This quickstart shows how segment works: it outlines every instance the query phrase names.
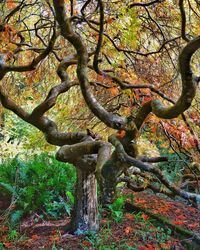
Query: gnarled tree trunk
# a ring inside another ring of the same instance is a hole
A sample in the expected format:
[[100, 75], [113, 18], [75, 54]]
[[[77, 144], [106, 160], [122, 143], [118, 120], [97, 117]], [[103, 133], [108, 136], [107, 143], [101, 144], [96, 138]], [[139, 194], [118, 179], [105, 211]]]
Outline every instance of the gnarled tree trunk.
[[97, 188], [97, 184], [96, 179], [94, 172], [88, 171], [82, 170], [84, 169], [77, 168], [77, 181], [76, 185], [75, 202], [73, 210], [72, 215], [70, 226], [70, 231], [76, 234], [84, 234], [88, 232], [95, 232], [99, 229], [98, 214]]
[[66, 145], [60, 148], [56, 155], [57, 160], [72, 163], [76, 167], [77, 173], [77, 178], [75, 194], [75, 203], [73, 209], [70, 225], [69, 232], [76, 234], [85, 234], [91, 232], [95, 232], [99, 230], [98, 213], [97, 186], [96, 176], [95, 175], [97, 160], [97, 154], [87, 154], [89, 149], [88, 142], [84, 142], [79, 144], [73, 145]]

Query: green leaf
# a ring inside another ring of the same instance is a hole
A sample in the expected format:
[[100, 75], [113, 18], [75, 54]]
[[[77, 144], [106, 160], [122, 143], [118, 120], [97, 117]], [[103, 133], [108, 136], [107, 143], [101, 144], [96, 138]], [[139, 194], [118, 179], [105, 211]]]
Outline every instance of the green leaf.
[[23, 215], [24, 213], [24, 211], [22, 210], [18, 210], [14, 211], [11, 215], [11, 221], [12, 223], [16, 223], [19, 222], [19, 221]]
[[69, 191], [67, 191], [66, 194], [72, 204], [74, 204], [74, 198], [73, 194]]
[[11, 193], [12, 194], [16, 194], [16, 192], [15, 187], [7, 183], [0, 182], [0, 186], [1, 186]]

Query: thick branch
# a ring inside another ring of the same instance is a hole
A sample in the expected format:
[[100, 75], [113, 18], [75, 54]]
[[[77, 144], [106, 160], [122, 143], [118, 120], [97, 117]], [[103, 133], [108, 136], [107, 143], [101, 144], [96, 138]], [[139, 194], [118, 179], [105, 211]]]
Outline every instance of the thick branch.
[[78, 81], [74, 81], [70, 82], [66, 81], [52, 88], [49, 93], [44, 102], [43, 102], [34, 109], [30, 117], [33, 119], [36, 118], [36, 119], [44, 115], [45, 111], [46, 112], [53, 107], [56, 103], [57, 97], [61, 94], [66, 92], [73, 86], [79, 85], [79, 83]]
[[179, 65], [182, 81], [182, 92], [180, 97], [174, 106], [170, 107], [166, 107], [158, 100], [152, 101], [152, 112], [158, 117], [166, 119], [171, 119], [176, 117], [181, 114], [190, 107], [191, 104], [194, 97], [195, 97], [197, 85], [197, 81], [198, 77], [195, 77], [192, 73], [190, 65], [190, 61], [192, 56], [195, 52], [197, 50], [200, 48], [200, 37], [197, 37], [197, 38], [188, 43], [184, 48], [181, 53], [179, 57]]
[[156, 4], [160, 3], [164, 0], [156, 0], [146, 3], [141, 2], [135, 3], [130, 4], [129, 7], [129, 8], [136, 7], [146, 7]]
[[186, 33], [186, 15], [184, 7], [184, 0], [179, 0], [179, 5], [181, 16], [181, 35], [183, 39], [187, 42], [191, 41], [187, 38]]
[[127, 183], [127, 187], [132, 190], [136, 192], [140, 192], [145, 190], [147, 189], [151, 189], [153, 192], [158, 193], [162, 193], [170, 197], [174, 197], [175, 195], [171, 192], [166, 191], [168, 190], [162, 190], [162, 189], [157, 187], [153, 185], [149, 182], [144, 185], [139, 186], [135, 185], [133, 180], [132, 179], [132, 178], [126, 176], [119, 179], [120, 182], [124, 182]]
[[129, 156], [125, 151], [122, 144], [120, 142], [115, 136], [111, 136], [109, 137], [109, 141], [114, 147], [115, 145], [116, 152], [118, 153], [118, 157], [121, 162], [126, 163], [139, 168], [140, 169], [144, 171], [150, 172], [154, 174], [168, 189], [176, 195], [178, 195], [187, 200], [191, 200], [195, 201], [195, 202], [200, 200], [200, 195], [199, 195], [192, 193], [186, 192], [178, 188], [173, 184], [168, 181], [164, 176], [162, 172], [157, 168], [153, 166], [142, 162], [142, 161], [134, 159], [134, 158]]
[[[110, 157], [111, 151], [111, 145], [108, 143], [100, 141], [94, 141], [88, 140], [83, 142], [72, 145], [71, 146], [65, 145], [59, 149], [56, 155], [56, 158], [60, 161], [73, 163], [75, 165], [80, 158], [84, 157], [86, 155], [98, 155], [96, 159], [94, 157], [96, 164], [88, 164], [88, 168], [95, 166], [95, 169], [92, 170], [98, 172], [98, 175], [101, 171], [102, 167], [105, 163]], [[85, 166], [80, 166], [80, 164], [79, 167], [83, 167], [86, 171]], [[92, 169], [87, 169], [90, 170]]]
[[[0, 100], [3, 106], [8, 109], [12, 111], [22, 119], [27, 122], [33, 125], [44, 133], [46, 137], [47, 142], [48, 142], [53, 145], [62, 146], [66, 144], [72, 144], [77, 143], [83, 140], [88, 137], [86, 133], [63, 133], [59, 132], [55, 123], [48, 118], [43, 116], [41, 117], [37, 115], [37, 111], [33, 116], [28, 113], [18, 105], [7, 95], [6, 94], [1, 85], [0, 90]], [[44, 111], [49, 102], [47, 101], [38, 106]], [[56, 98], [56, 96], [55, 95], [52, 99]], [[59, 85], [56, 87], [54, 88], [59, 88]]]
[[100, 0], [98, 0], [98, 2], [100, 9], [100, 27], [98, 39], [97, 45], [94, 57], [93, 66], [96, 72], [99, 73], [100, 71], [98, 65], [98, 61], [99, 63], [98, 59], [101, 48], [103, 41], [104, 24], [104, 9], [103, 2]]
[[90, 90], [90, 86], [88, 80], [87, 71], [88, 55], [87, 50], [79, 35], [76, 34], [72, 29], [70, 22], [70, 20], [66, 17], [64, 7], [64, 0], [58, 1], [54, 0], [54, 6], [56, 13], [56, 18], [59, 24], [61, 29], [61, 33], [65, 39], [66, 39], [73, 45], [77, 52], [78, 60], [77, 70], [77, 74], [80, 84], [82, 92], [82, 93], [87, 104], [90, 109], [95, 115], [96, 116], [108, 126], [117, 129], [122, 128], [126, 121], [123, 117], [122, 119], [121, 117], [108, 112], [99, 104], [93, 95]]
[[19, 106], [12, 100], [8, 97], [4, 91], [2, 86], [0, 86], [0, 100], [3, 106], [8, 109], [12, 111], [21, 118], [26, 121], [27, 121], [29, 114]]

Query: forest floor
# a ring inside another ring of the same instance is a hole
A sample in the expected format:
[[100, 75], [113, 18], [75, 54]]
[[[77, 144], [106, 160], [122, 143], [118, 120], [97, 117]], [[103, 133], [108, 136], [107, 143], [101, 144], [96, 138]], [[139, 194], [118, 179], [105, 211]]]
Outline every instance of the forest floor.
[[[21, 222], [19, 231], [14, 229], [10, 229], [8, 225], [0, 223], [0, 250], [7, 249], [17, 250], [30, 249], [36, 250], [40, 249], [63, 250], [67, 249], [72, 250], [91, 250], [93, 249], [108, 250], [112, 249], [117, 250], [153, 250], [166, 249], [176, 250], [189, 249], [200, 250], [200, 243], [194, 243], [193, 238], [188, 232], [194, 233], [194, 237], [200, 235], [200, 211], [181, 202], [169, 201], [165, 199], [146, 192], [135, 193], [131, 192], [134, 196], [133, 208], [131, 204], [133, 201], [130, 195], [130, 191], [125, 190], [126, 203], [124, 211], [121, 217], [117, 219], [111, 216], [113, 215], [102, 217], [100, 221], [101, 228], [99, 233], [94, 235], [80, 236], [71, 235], [64, 232], [64, 229], [69, 222], [69, 218], [63, 218], [62, 220], [52, 221], [36, 220], [37, 214], [25, 219]], [[184, 234], [184, 229], [188, 231]], [[0, 206], [3, 204], [0, 200]]]

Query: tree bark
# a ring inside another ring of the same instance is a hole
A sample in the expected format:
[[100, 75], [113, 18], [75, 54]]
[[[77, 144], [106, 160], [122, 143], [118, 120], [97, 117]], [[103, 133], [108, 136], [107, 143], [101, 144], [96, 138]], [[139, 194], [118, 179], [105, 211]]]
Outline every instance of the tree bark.
[[83, 169], [77, 168], [77, 181], [76, 185], [75, 202], [70, 225], [70, 231], [75, 234], [79, 235], [80, 234], [85, 234], [90, 232], [94, 232], [98, 231], [99, 227], [98, 212], [97, 189], [97, 184], [96, 180], [95, 173], [90, 171], [86, 171]]

